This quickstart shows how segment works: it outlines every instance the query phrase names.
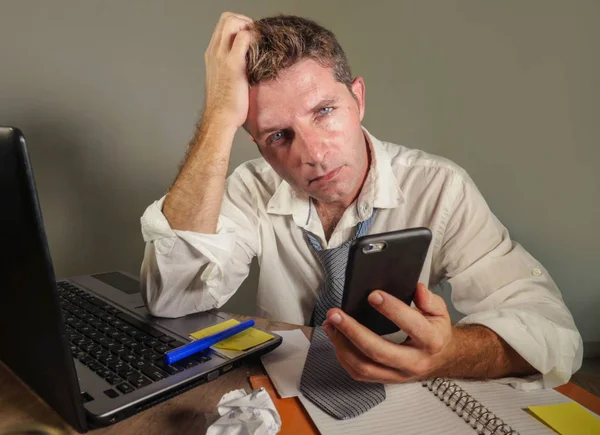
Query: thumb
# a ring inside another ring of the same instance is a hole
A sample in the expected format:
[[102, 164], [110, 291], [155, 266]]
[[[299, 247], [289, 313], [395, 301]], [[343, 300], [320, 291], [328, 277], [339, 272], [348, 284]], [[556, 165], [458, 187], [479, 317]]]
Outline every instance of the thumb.
[[436, 316], [448, 316], [448, 313], [446, 305], [443, 299], [439, 296], [433, 293], [422, 283], [418, 283], [414, 299], [415, 306], [425, 314], [428, 314]]

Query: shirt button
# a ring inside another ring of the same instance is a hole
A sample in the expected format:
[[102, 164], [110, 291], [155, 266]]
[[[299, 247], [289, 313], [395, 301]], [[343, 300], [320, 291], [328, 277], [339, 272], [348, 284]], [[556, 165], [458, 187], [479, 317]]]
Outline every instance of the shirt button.
[[542, 271], [538, 268], [533, 268], [531, 272], [532, 275], [537, 277], [542, 275]]

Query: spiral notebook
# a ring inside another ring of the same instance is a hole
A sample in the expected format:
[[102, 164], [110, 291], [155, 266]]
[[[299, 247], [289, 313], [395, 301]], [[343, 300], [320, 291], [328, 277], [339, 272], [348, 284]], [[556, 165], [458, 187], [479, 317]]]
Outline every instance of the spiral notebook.
[[361, 416], [348, 420], [338, 420], [325, 413], [301, 395], [299, 397], [322, 435], [338, 434], [349, 435], [370, 433], [378, 434], [446, 434], [450, 435], [477, 434], [512, 434], [531, 435], [554, 434], [556, 433], [526, 410], [529, 406], [558, 404], [572, 402], [569, 398], [553, 390], [519, 391], [510, 386], [492, 382], [470, 381], [458, 381], [445, 378], [437, 378], [424, 383], [417, 383], [386, 386], [387, 398], [384, 402]]

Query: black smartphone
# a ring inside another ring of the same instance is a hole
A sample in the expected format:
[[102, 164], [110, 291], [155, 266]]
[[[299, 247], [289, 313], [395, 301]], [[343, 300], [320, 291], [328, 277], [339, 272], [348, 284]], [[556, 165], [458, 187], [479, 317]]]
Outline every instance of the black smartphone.
[[375, 333], [382, 335], [396, 332], [400, 329], [391, 321], [374, 309], [368, 302], [368, 295], [374, 290], [383, 290], [410, 305], [413, 300], [417, 285], [432, 237], [431, 231], [424, 227], [419, 227], [365, 236], [358, 238], [351, 243], [345, 277], [345, 283], [341, 309]]

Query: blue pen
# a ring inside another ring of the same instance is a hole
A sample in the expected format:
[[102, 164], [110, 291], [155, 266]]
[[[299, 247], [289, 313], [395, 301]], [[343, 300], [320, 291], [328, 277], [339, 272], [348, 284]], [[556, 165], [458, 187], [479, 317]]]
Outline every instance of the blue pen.
[[207, 349], [215, 344], [241, 332], [255, 325], [255, 321], [251, 319], [243, 322], [232, 327], [209, 336], [191, 342], [180, 347], [174, 349], [165, 353], [164, 358], [166, 364], [170, 365], [176, 362], [194, 354]]

